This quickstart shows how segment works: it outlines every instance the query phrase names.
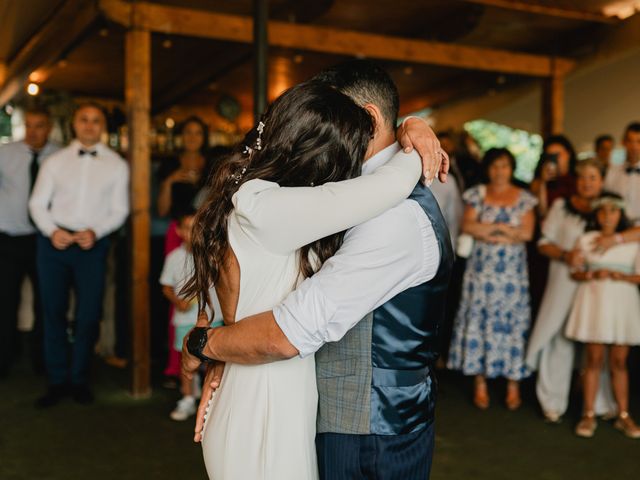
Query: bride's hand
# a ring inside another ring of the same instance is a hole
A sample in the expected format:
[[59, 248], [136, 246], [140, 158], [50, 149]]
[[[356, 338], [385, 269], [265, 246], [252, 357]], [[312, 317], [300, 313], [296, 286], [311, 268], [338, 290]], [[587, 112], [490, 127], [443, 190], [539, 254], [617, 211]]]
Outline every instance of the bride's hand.
[[410, 117], [405, 120], [398, 130], [397, 135], [398, 140], [404, 151], [408, 153], [415, 148], [418, 153], [421, 157], [423, 165], [423, 174], [425, 184], [430, 185], [433, 180], [437, 176], [442, 183], [446, 182], [447, 176], [449, 169], [449, 160], [448, 156], [441, 147], [438, 138], [425, 120], [417, 117]]
[[201, 396], [196, 418], [196, 422], [194, 440], [197, 443], [202, 441], [202, 433], [209, 403], [213, 392], [218, 388], [221, 382], [225, 364], [222, 362], [215, 362], [215, 363], [208, 365], [205, 377]]

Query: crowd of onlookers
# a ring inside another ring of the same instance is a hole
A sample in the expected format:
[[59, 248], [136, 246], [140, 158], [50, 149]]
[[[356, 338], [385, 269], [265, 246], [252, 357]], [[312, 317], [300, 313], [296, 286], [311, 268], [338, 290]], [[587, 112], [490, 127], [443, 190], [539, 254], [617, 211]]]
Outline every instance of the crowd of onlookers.
[[548, 136], [532, 182], [528, 185], [514, 179], [515, 159], [507, 148], [490, 148], [482, 158], [473, 155], [462, 142], [456, 147], [451, 134], [441, 134], [441, 142], [452, 160], [451, 172], [456, 182], [433, 188], [449, 224], [458, 254], [450, 291], [448, 319], [442, 338], [447, 367], [474, 377], [473, 401], [479, 409], [488, 409], [490, 401], [486, 380], [501, 377], [506, 379], [505, 405], [513, 411], [521, 405], [519, 382], [536, 371], [536, 393], [546, 421], [556, 424], [567, 410], [574, 369], [580, 371], [583, 396], [583, 415], [575, 430], [578, 436], [593, 437], [598, 414], [615, 420], [614, 426], [630, 438], [640, 438], [640, 430], [629, 414], [629, 377], [627, 365], [630, 347], [640, 344], [640, 226], [640, 123], [630, 123], [623, 133], [624, 164], [613, 164], [610, 159], [615, 140], [608, 134], [595, 139], [595, 157], [578, 161], [572, 143], [563, 135]]
[[[482, 155], [471, 135], [439, 134], [441, 145], [451, 160], [450, 181], [431, 185], [448, 223], [457, 258], [447, 302], [447, 321], [441, 332], [443, 365], [474, 377], [473, 403], [483, 410], [490, 406], [487, 379], [506, 378], [505, 406], [515, 411], [521, 404], [520, 381], [537, 371], [536, 392], [546, 421], [558, 422], [567, 409], [574, 370], [580, 372], [583, 389], [583, 416], [575, 431], [584, 438], [594, 435], [597, 415], [609, 416], [628, 437], [640, 438], [640, 429], [628, 414], [628, 355], [631, 346], [640, 344], [640, 226], [640, 123], [631, 123], [622, 134], [626, 162], [616, 165], [609, 160], [616, 141], [608, 134], [596, 138], [594, 158], [579, 161], [570, 140], [560, 134], [548, 137], [530, 185], [515, 179], [516, 159], [507, 148], [491, 148]], [[36, 372], [46, 371], [49, 387], [36, 405], [45, 409], [69, 395], [81, 404], [93, 401], [88, 372], [98, 334], [109, 254], [126, 260], [126, 249], [118, 238], [129, 211], [127, 163], [101, 142], [106, 118], [99, 104], [80, 104], [73, 117], [74, 141], [63, 149], [48, 140], [52, 120], [45, 109], [26, 110], [26, 139], [0, 147], [0, 299], [4, 310], [0, 327], [0, 378], [9, 374], [17, 343], [16, 321], [23, 278], [28, 275], [33, 285], [35, 321], [30, 337], [30, 351]], [[197, 117], [189, 117], [178, 127], [182, 148], [178, 156], [155, 162], [152, 176], [151, 273], [152, 359], [163, 364], [166, 387], [179, 386], [181, 341], [195, 321], [198, 305], [179, 296], [190, 258], [190, 233], [194, 213], [207, 194], [206, 179], [217, 158], [228, 153], [224, 147], [209, 148], [207, 124]], [[123, 367], [127, 358], [126, 281], [119, 281], [121, 294], [116, 296], [116, 355], [108, 359], [110, 364]], [[198, 383], [181, 382], [182, 398], [170, 416], [181, 421], [195, 412]]]

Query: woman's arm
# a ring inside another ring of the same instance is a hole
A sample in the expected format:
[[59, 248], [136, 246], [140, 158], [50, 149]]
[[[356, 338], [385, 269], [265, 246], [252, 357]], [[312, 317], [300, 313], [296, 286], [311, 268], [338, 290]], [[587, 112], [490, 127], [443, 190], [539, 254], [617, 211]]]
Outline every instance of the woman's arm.
[[588, 281], [593, 279], [593, 272], [591, 271], [575, 271], [571, 273], [571, 275], [572, 279], [578, 281]]
[[178, 182], [191, 183], [195, 183], [194, 176], [188, 172], [178, 168], [161, 183], [157, 201], [157, 211], [159, 216], [163, 217], [169, 215], [172, 205], [172, 188], [174, 183]]
[[466, 205], [463, 216], [462, 225], [462, 232], [471, 235], [474, 239], [482, 241], [492, 241], [491, 236], [491, 232], [495, 231], [497, 226], [493, 224], [482, 223], [477, 220], [478, 215], [475, 208], [471, 205]]
[[167, 285], [163, 285], [162, 290], [163, 294], [175, 308], [179, 311], [184, 312], [188, 310], [191, 306], [190, 302], [176, 295], [175, 291], [173, 287]]
[[548, 199], [548, 193], [547, 186], [546, 182], [540, 179], [534, 179], [531, 184], [530, 188], [531, 192], [538, 199], [537, 210], [538, 213], [541, 218], [545, 218], [549, 210]]
[[515, 227], [504, 224], [501, 224], [499, 230], [502, 231], [511, 243], [520, 243], [532, 240], [535, 227], [535, 215], [533, 209], [526, 212], [523, 216], [521, 225]]
[[640, 274], [638, 273], [631, 274], [627, 274], [620, 272], [611, 272], [610, 277], [611, 279], [624, 281], [635, 284], [640, 284]]
[[604, 251], [618, 244], [636, 242], [640, 242], [640, 227], [634, 227], [622, 232], [611, 235], [601, 235], [594, 240], [594, 247], [599, 250]]
[[571, 254], [571, 252], [567, 250], [564, 250], [557, 245], [553, 243], [543, 243], [538, 246], [538, 251], [543, 255], [552, 260], [556, 260], [566, 262], [566, 256]]
[[234, 197], [237, 218], [243, 229], [270, 252], [281, 254], [286, 254], [314, 241], [344, 230], [373, 218], [406, 199], [415, 187], [421, 176], [421, 163], [419, 155], [414, 152], [407, 154], [399, 152], [386, 164], [377, 169], [374, 173], [349, 180], [312, 187], [285, 188], [272, 183], [255, 180], [244, 184]]

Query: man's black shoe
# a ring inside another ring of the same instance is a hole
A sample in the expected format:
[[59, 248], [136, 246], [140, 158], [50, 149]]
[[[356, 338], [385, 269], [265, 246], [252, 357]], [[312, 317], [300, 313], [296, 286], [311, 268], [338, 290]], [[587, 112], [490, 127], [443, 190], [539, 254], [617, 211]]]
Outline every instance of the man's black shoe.
[[93, 394], [87, 385], [82, 384], [80, 385], [72, 385], [72, 397], [74, 401], [80, 404], [87, 405], [93, 403], [94, 399], [94, 395]]
[[43, 409], [51, 407], [57, 405], [61, 399], [68, 395], [68, 386], [63, 384], [64, 385], [53, 385], [49, 386], [45, 395], [37, 399], [35, 403], [36, 408]]

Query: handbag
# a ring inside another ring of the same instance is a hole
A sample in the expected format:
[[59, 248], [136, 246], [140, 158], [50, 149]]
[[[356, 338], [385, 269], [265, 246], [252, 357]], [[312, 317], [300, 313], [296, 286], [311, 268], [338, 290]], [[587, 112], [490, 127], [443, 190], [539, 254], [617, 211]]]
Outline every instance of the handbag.
[[[472, 235], [467, 233], [463, 233], [458, 236], [456, 243], [456, 253], [458, 257], [467, 259], [471, 254], [475, 241]], [[481, 200], [484, 201], [486, 193], [486, 186], [481, 184], [478, 188]], [[478, 215], [478, 219], [482, 213], [482, 208]]]

